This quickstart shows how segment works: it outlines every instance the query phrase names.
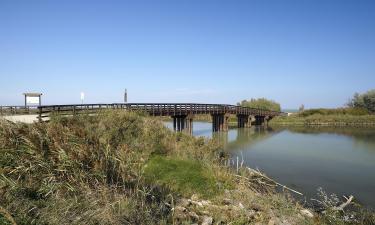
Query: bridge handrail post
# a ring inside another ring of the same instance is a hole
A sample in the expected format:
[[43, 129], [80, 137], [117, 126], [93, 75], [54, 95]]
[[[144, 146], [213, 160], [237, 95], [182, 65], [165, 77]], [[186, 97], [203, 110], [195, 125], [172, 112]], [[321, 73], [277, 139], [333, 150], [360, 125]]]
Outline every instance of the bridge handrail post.
[[42, 122], [42, 107], [38, 107], [38, 115], [39, 113], [38, 120], [40, 122]]

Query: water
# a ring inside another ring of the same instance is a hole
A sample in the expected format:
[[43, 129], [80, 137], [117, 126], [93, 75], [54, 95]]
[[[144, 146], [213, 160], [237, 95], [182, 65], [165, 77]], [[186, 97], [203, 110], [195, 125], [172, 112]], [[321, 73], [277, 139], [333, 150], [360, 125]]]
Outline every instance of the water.
[[328, 193], [335, 193], [339, 195], [354, 195], [359, 202], [366, 206], [375, 208], [375, 129], [367, 128], [297, 128], [275, 129], [270, 128], [232, 129], [227, 132], [212, 134], [210, 123], [194, 122], [193, 135], [198, 136], [213, 137], [225, 143], [225, 148], [233, 158], [243, 159], [246, 166], [253, 168], [257, 168], [279, 182], [299, 191], [305, 194], [308, 199], [316, 197], [317, 190], [320, 186]]

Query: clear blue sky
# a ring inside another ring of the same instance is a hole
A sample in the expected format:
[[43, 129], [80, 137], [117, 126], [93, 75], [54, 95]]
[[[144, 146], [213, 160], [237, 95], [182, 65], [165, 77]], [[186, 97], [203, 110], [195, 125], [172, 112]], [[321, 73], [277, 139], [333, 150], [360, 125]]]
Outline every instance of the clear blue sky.
[[375, 1], [353, 0], [223, 0], [123, 1], [96, 1], [90, 0], [38, 1], [0, 0], [0, 104], [23, 104], [22, 92], [43, 92], [43, 101], [47, 104], [80, 103], [80, 91], [85, 91], [85, 103], [109, 103], [122, 101], [124, 88], [128, 88], [130, 102], [172, 102], [233, 103], [252, 97], [266, 97], [280, 102], [284, 108], [296, 108], [303, 103], [307, 107], [331, 107], [342, 106], [353, 93], [375, 88]]

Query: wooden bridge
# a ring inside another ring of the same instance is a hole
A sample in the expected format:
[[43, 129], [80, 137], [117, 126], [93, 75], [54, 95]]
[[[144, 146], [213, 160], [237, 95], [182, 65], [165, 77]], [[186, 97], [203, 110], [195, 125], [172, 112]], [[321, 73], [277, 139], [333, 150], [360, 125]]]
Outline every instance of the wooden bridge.
[[0, 114], [3, 115], [26, 114], [38, 114], [39, 121], [47, 121], [51, 114], [56, 113], [63, 115], [74, 115], [84, 113], [95, 113], [102, 110], [111, 109], [119, 109], [131, 111], [141, 111], [153, 116], [169, 116], [173, 118], [173, 126], [175, 131], [183, 131], [192, 132], [192, 127], [194, 115], [205, 114], [212, 116], [213, 131], [228, 131], [228, 121], [230, 115], [236, 115], [237, 119], [237, 126], [240, 128], [247, 127], [251, 127], [252, 124], [261, 125], [266, 125], [269, 120], [276, 116], [286, 114], [282, 112], [259, 109], [225, 104], [206, 104], [184, 103], [115, 103], [113, 104], [87, 104], [65, 105], [47, 105], [31, 107], [13, 106], [0, 106]]
[[246, 127], [251, 127], [252, 123], [259, 125], [267, 124], [268, 121], [274, 117], [285, 113], [280, 112], [232, 105], [220, 104], [205, 104], [183, 103], [124, 103], [126, 104], [116, 103], [112, 104], [90, 104], [68, 105], [47, 105], [38, 107], [39, 120], [42, 121], [49, 117], [51, 113], [57, 113], [65, 115], [73, 115], [81, 113], [94, 112], [105, 109], [121, 109], [131, 111], [140, 111], [145, 112], [152, 116], [169, 116], [173, 118], [173, 126], [175, 131], [185, 131], [192, 132], [192, 127], [194, 115], [203, 114], [208, 114], [212, 116], [213, 126], [213, 131], [228, 131], [228, 122], [230, 114], [237, 116], [237, 124], [239, 128]]

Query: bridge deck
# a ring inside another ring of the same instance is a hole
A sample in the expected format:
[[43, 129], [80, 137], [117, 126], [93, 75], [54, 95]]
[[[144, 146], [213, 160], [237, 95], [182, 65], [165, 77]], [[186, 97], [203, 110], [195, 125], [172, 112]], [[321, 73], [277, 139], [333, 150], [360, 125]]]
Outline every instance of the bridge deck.
[[96, 111], [104, 109], [122, 109], [134, 111], [142, 111], [154, 116], [172, 116], [196, 114], [229, 114], [242, 115], [265, 116], [273, 117], [282, 114], [282, 112], [259, 109], [239, 106], [222, 104], [214, 104], [174, 103], [115, 103], [113, 104], [88, 104], [66, 105], [46, 105], [38, 107], [40, 118], [48, 117], [51, 113], [55, 112], [63, 114], [72, 114], [86, 112]]

